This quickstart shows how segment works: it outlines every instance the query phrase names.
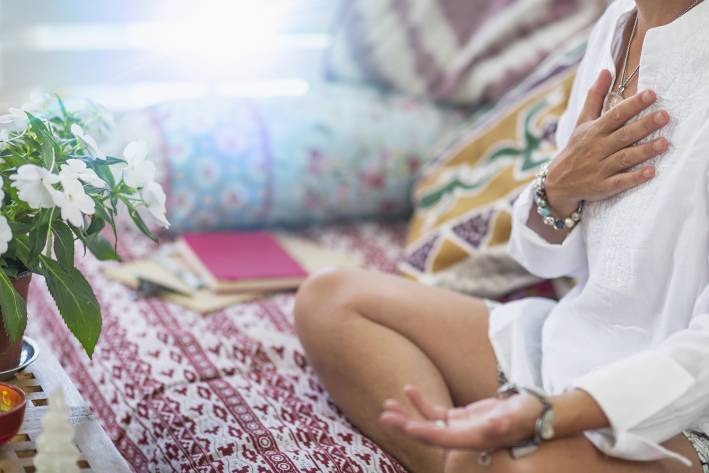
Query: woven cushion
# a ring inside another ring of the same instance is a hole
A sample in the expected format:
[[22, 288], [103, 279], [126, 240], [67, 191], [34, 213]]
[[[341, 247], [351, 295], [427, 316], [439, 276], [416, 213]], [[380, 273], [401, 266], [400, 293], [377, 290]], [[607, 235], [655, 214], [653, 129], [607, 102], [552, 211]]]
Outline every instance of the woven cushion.
[[557, 151], [554, 138], [558, 120], [566, 108], [576, 69], [584, 50], [584, 36], [577, 39], [565, 50], [548, 59], [530, 78], [513, 91], [497, 106], [462, 130], [424, 171], [414, 190], [415, 212], [410, 223], [405, 257], [399, 267], [402, 272], [423, 282], [488, 297], [496, 297], [537, 281], [507, 254], [506, 247], [511, 229], [512, 206], [517, 196], [542, 165], [553, 157]]
[[491, 103], [524, 78], [552, 52], [580, 30], [589, 25], [600, 15], [606, 6], [606, 0], [347, 0], [343, 5], [333, 44], [328, 56], [328, 73], [331, 78], [341, 80], [374, 81], [384, 86], [415, 95], [456, 104], [473, 104], [483, 100]]

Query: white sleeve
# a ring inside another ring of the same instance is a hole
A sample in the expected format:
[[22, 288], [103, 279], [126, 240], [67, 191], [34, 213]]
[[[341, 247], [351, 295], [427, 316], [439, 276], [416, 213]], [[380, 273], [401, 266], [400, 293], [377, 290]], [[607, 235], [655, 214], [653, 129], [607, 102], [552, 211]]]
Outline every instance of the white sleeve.
[[[704, 289], [694, 307], [694, 315], [688, 328], [672, 335], [655, 349], [643, 352], [591, 372], [572, 382], [569, 387], [582, 389], [591, 395], [601, 407], [610, 421], [610, 428], [586, 433], [587, 437], [600, 449], [609, 455], [632, 460], [655, 460], [663, 458], [673, 458], [689, 465], [689, 460], [678, 454], [668, 450], [660, 444], [696, 423], [697, 419], [709, 410], [709, 312], [709, 286]], [[630, 402], [634, 408], [627, 409]]]
[[512, 231], [508, 245], [508, 251], [521, 265], [531, 273], [542, 278], [550, 279], [565, 276], [581, 277], [587, 270], [587, 261], [585, 245], [579, 224], [570, 232], [561, 244], [551, 244], [545, 240], [527, 225], [530, 209], [534, 205], [532, 184], [524, 190], [515, 203], [513, 213]]
[[[520, 195], [514, 205], [512, 229], [508, 250], [515, 259], [533, 275], [548, 279], [566, 276], [581, 278], [587, 273], [587, 261], [585, 245], [579, 226], [575, 227], [561, 244], [552, 244], [543, 239], [533, 230], [527, 226], [530, 209], [534, 205], [532, 183]], [[557, 129], [556, 138], [557, 147], [560, 151], [567, 146], [586, 99], [588, 91], [597, 77], [600, 70], [598, 55], [604, 50], [608, 28], [606, 20], [614, 14], [610, 9], [594, 28], [589, 38], [587, 51], [577, 71], [567, 109], [560, 119]]]
[[[561, 244], [553, 244], [548, 242], [527, 225], [530, 211], [534, 203], [534, 196], [533, 183], [529, 183], [517, 199], [513, 207], [512, 228], [510, 239], [508, 245], [508, 251], [521, 265], [531, 273], [542, 278], [550, 279], [565, 276], [581, 277], [587, 270], [586, 251], [579, 224], [572, 230]], [[562, 116], [557, 129], [556, 140], [558, 149], [565, 148], [573, 131], [586, 95], [585, 89], [584, 70], [589, 67], [587, 63], [588, 56], [585, 56], [578, 70], [567, 109]]]

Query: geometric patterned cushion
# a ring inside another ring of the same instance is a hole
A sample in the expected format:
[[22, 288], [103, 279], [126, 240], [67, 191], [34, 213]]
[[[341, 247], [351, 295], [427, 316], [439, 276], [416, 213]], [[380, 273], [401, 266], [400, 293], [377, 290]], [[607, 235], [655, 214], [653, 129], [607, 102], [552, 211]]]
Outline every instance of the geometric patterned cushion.
[[538, 280], [526, 272], [507, 254], [506, 247], [511, 231], [513, 203], [541, 166], [556, 154], [555, 131], [561, 114], [565, 111], [575, 75], [576, 66], [584, 53], [585, 36], [549, 60], [527, 81], [512, 92], [500, 104], [470, 125], [424, 171], [414, 190], [414, 214], [410, 222], [404, 260], [398, 265], [401, 272], [420, 281], [486, 297], [497, 297], [533, 283]]

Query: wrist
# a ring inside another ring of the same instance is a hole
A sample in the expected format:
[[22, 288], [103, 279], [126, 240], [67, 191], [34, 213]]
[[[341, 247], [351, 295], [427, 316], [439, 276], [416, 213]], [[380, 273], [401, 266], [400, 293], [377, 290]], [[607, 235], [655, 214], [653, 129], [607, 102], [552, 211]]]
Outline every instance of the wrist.
[[599, 405], [589, 394], [582, 390], [578, 389], [572, 389], [561, 394], [552, 396], [549, 398], [555, 410], [555, 416], [554, 429], [558, 437], [577, 434], [588, 430], [592, 430], [609, 427], [610, 425], [609, 421]]
[[581, 199], [568, 195], [563, 187], [552, 175], [553, 170], [550, 168], [545, 181], [545, 189], [547, 196], [548, 207], [558, 215], [565, 217], [570, 215], [577, 210]]
[[524, 392], [519, 393], [520, 403], [524, 404], [524, 414], [520, 429], [519, 430], [523, 435], [519, 440], [527, 440], [534, 437], [537, 422], [543, 411], [544, 407], [540, 401], [534, 396], [528, 393]]

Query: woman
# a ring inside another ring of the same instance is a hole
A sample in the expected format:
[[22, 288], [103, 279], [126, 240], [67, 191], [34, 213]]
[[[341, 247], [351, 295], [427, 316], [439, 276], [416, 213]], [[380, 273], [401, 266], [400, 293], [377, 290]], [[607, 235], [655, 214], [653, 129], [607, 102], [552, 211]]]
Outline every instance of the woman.
[[[384, 275], [357, 271], [336, 271], [317, 276], [303, 285], [296, 302], [296, 327], [315, 370], [348, 418], [413, 472], [709, 472], [701, 463], [709, 461], [709, 345], [709, 82], [705, 70], [709, 63], [709, 2], [685, 0], [615, 0], [594, 29], [569, 104], [558, 130], [559, 153], [544, 175], [523, 192], [515, 205], [510, 251], [528, 270], [542, 277], [574, 276], [579, 284], [558, 303], [536, 298], [498, 305]], [[518, 385], [499, 393], [498, 375], [505, 376]]]

